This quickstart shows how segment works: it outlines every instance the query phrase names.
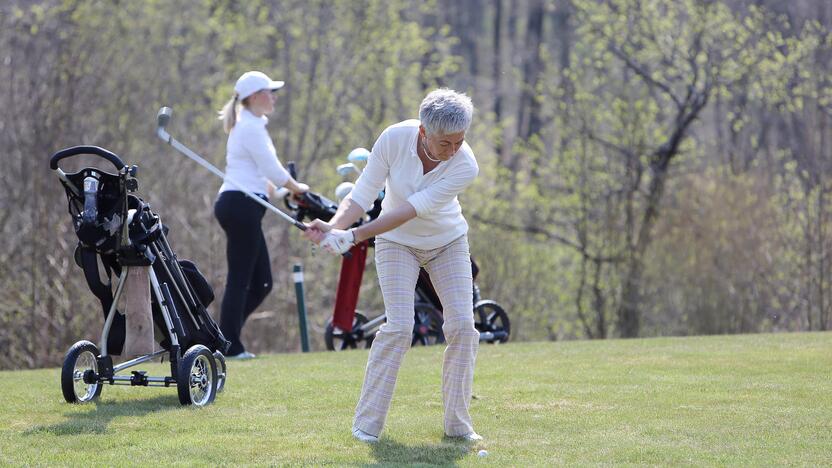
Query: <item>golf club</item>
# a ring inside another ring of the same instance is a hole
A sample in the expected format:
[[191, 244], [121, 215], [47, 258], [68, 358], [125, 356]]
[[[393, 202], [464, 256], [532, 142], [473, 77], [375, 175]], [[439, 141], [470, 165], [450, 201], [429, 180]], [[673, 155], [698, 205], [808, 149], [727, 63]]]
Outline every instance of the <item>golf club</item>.
[[[293, 218], [273, 205], [247, 190], [243, 189], [241, 185], [230, 179], [220, 170], [196, 153], [175, 139], [165, 130], [171, 118], [172, 114], [172, 109], [165, 106], [160, 109], [157, 115], [157, 136], [175, 149], [204, 167], [225, 181], [235, 186], [247, 196], [267, 209], [277, 214], [284, 219], [303, 231], [307, 231], [307, 227], [301, 222]], [[347, 252], [342, 255], [349, 258], [351, 254]]]
[[303, 224], [256, 195], [247, 190], [243, 189], [240, 185], [227, 178], [224, 173], [196, 153], [185, 146], [174, 138], [166, 131], [166, 127], [170, 120], [172, 113], [172, 109], [168, 107], [162, 107], [158, 113], [157, 118], [157, 136], [175, 149], [204, 167], [222, 179], [234, 185], [247, 196], [267, 209], [274, 212], [301, 230], [305, 231], [308, 228]]

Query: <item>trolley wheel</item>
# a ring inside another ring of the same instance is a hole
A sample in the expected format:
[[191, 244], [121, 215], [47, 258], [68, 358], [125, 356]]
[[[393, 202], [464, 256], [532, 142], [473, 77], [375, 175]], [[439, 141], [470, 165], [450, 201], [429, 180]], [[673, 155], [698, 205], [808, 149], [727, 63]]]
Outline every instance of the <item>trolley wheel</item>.
[[98, 380], [98, 359], [100, 352], [96, 345], [89, 341], [84, 340], [76, 343], [66, 353], [62, 367], [61, 380], [62, 393], [66, 401], [70, 403], [85, 403], [95, 400], [100, 396], [103, 386]]
[[219, 351], [214, 351], [213, 356], [216, 364], [217, 372], [217, 388], [216, 390], [217, 394], [222, 393], [224, 389], [226, 383], [227, 375], [227, 367], [225, 358], [223, 354]]
[[189, 348], [179, 363], [177, 375], [177, 385], [179, 400], [182, 405], [204, 406], [210, 404], [216, 396], [218, 376], [214, 357], [208, 348], [202, 345], [195, 345]]
[[414, 328], [412, 341], [412, 345], [422, 345], [426, 346], [444, 343], [445, 339], [442, 328], [444, 321], [443, 314], [433, 307], [421, 307], [417, 306], [415, 310], [414, 323]]
[[476, 304], [474, 308], [475, 328], [483, 335], [491, 333], [493, 338], [482, 340], [489, 343], [504, 343], [509, 340], [510, 330], [510, 322], [507, 314], [501, 306], [494, 301], [484, 300]]
[[355, 349], [359, 347], [361, 341], [365, 341], [365, 347], [370, 348], [372, 341], [372, 336], [365, 337], [363, 331], [359, 328], [369, 320], [363, 315], [356, 312], [353, 321], [351, 332], [345, 332], [335, 328], [331, 319], [327, 320], [324, 337], [326, 348], [331, 351], [339, 351], [349, 349]]

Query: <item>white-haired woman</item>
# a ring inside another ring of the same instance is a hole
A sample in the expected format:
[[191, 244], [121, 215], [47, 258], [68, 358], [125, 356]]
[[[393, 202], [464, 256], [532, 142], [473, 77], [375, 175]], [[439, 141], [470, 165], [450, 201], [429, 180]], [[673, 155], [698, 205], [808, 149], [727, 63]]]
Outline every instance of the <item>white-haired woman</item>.
[[[475, 361], [479, 339], [473, 318], [472, 273], [467, 235], [468, 228], [457, 197], [478, 175], [478, 166], [471, 148], [464, 141], [472, 120], [473, 106], [468, 96], [448, 89], [438, 89], [428, 94], [420, 105], [419, 120], [406, 120], [385, 129], [374, 145], [366, 167], [349, 196], [342, 201], [334, 217], [328, 223], [317, 219], [308, 225], [307, 237], [333, 253], [343, 253], [356, 243], [375, 236], [375, 264], [384, 301], [387, 321], [379, 330], [372, 344], [362, 389], [353, 424], [353, 435], [362, 441], [375, 442], [383, 429], [402, 359], [411, 344], [414, 321], [414, 292], [420, 266], [427, 270], [442, 302], [444, 318], [443, 332], [447, 341], [443, 364], [442, 391], [444, 406], [444, 430], [446, 435], [472, 441], [482, 439], [474, 430], [469, 412]], [[353, 229], [346, 230], [373, 206], [373, 202], [382, 186], [386, 189], [381, 214], [376, 220]]]
[[227, 134], [226, 180], [221, 187], [214, 208], [215, 215], [226, 234], [228, 271], [226, 286], [221, 306], [220, 327], [224, 335], [232, 344], [227, 352], [229, 359], [245, 359], [255, 357], [244, 347], [240, 337], [243, 326], [248, 316], [261, 304], [272, 288], [270, 259], [261, 226], [265, 208], [247, 197], [241, 189], [245, 189], [266, 200], [275, 187], [285, 187], [295, 194], [307, 191], [310, 187], [296, 181], [278, 160], [274, 146], [266, 128], [268, 121], [267, 115], [274, 111], [275, 91], [283, 87], [284, 82], [272, 80], [262, 72], [251, 71], [243, 74], [236, 82], [234, 97], [220, 110], [220, 118]]

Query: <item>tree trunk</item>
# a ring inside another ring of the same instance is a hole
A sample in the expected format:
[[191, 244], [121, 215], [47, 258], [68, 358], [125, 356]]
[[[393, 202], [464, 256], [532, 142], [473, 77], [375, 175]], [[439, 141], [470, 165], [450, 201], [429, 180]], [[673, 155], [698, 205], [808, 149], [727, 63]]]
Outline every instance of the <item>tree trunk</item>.
[[697, 117], [708, 101], [710, 89], [690, 94], [678, 111], [673, 130], [668, 140], [654, 152], [650, 165], [652, 176], [647, 194], [645, 208], [635, 245], [631, 252], [621, 294], [622, 299], [618, 313], [618, 326], [622, 337], [629, 338], [638, 337], [640, 326], [641, 287], [644, 268], [644, 256], [652, 240], [652, 229], [657, 219], [666, 181], [669, 175], [669, 167], [672, 160], [679, 152], [679, 147], [690, 125]]
[[540, 103], [536, 98], [537, 94], [536, 90], [542, 69], [541, 47], [543, 35], [544, 16], [544, 4], [542, 0], [535, 0], [529, 8], [525, 42], [525, 51], [528, 55], [525, 59], [523, 65], [523, 76], [522, 89], [518, 112], [518, 125], [517, 134], [519, 138], [526, 140], [540, 132], [542, 125], [540, 117]]
[[[502, 12], [503, 0], [494, 0], [494, 8], [493, 43], [493, 56], [494, 102], [495, 124], [500, 125], [502, 117], [502, 80], [501, 76], [502, 72], [502, 26], [503, 16]], [[498, 142], [498, 146], [497, 155], [501, 153]]]

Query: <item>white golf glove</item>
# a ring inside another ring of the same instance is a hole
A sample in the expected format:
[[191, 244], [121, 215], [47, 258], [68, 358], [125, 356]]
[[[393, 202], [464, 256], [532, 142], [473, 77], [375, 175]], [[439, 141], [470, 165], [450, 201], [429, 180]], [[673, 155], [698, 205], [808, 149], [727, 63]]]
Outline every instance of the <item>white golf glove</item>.
[[341, 255], [350, 250], [355, 243], [355, 236], [352, 229], [348, 230], [332, 229], [327, 234], [323, 241], [321, 241], [320, 246], [327, 251], [336, 254]]

